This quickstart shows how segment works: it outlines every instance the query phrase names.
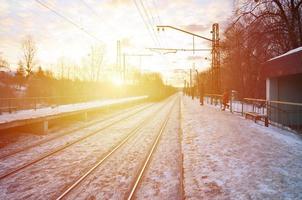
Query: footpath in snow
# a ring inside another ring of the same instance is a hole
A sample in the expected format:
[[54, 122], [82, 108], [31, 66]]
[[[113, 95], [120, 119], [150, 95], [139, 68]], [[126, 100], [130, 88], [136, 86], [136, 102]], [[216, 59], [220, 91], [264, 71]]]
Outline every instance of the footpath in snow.
[[79, 111], [83, 110], [87, 110], [97, 108], [99, 108], [116, 104], [125, 103], [129, 102], [144, 99], [148, 97], [146, 96], [140, 96], [138, 97], [131, 97], [115, 99], [110, 99], [104, 100], [94, 101], [83, 103], [72, 104], [56, 106], [57, 107], [49, 107], [41, 108], [34, 110], [33, 109], [29, 110], [23, 110], [12, 113], [7, 113], [0, 115], [0, 125], [6, 123], [19, 120], [33, 119], [50, 116]]
[[194, 101], [187, 97], [183, 97], [182, 102], [182, 119], [183, 139], [182, 143], [184, 158], [184, 175], [185, 195], [187, 199], [293, 199], [302, 199], [302, 139], [298, 135], [272, 127], [267, 128], [250, 120], [247, 120], [240, 116], [225, 112], [211, 106], [200, 106], [197, 100]]

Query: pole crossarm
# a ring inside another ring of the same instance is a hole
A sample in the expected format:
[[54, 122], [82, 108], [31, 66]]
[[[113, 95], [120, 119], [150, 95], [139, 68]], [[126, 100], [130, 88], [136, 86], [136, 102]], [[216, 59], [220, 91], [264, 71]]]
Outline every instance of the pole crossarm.
[[[195, 42], [194, 37], [197, 37], [208, 41], [212, 43], [212, 50], [211, 48], [212, 60], [210, 74], [211, 78], [209, 82], [210, 82], [210, 86], [209, 88], [212, 93], [220, 93], [221, 87], [221, 83], [220, 64], [220, 58], [219, 29], [219, 24], [215, 22], [212, 26], [212, 32], [211, 30], [212, 35], [212, 39], [207, 38], [188, 31], [177, 28], [173, 26], [165, 25], [158, 25], [157, 28], [159, 32], [161, 28], [164, 31], [165, 28], [169, 28], [188, 34], [193, 36], [193, 53], [194, 55], [195, 47]], [[190, 77], [192, 73], [190, 69]], [[178, 52], [175, 50], [174, 48], [174, 52]], [[191, 79], [190, 82], [192, 81]]]
[[147, 56], [145, 57], [150, 56], [154, 56], [151, 54], [124, 54], [125, 56], [130, 57], [142, 57]]
[[178, 28], [173, 26], [163, 25], [158, 25], [157, 28], [170, 28], [178, 31], [183, 32], [187, 34], [192, 35], [196, 37], [201, 38], [208, 41], [212, 42], [213, 40], [200, 35], [198, 35], [194, 33], [181, 29]]
[[175, 48], [146, 48], [150, 50], [156, 50], [154, 51], [158, 50], [161, 51], [159, 50], [166, 51], [212, 51], [212, 49], [189, 49]]

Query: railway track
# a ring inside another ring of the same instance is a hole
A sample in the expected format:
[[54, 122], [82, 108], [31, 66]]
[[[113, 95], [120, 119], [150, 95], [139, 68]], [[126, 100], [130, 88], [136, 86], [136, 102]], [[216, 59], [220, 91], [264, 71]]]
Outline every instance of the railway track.
[[179, 120], [179, 127], [178, 134], [179, 140], [180, 158], [179, 166], [180, 172], [180, 185], [179, 189], [180, 193], [180, 198], [181, 200], [185, 199], [184, 181], [184, 176], [183, 159], [184, 155], [183, 154], [182, 142], [183, 138], [183, 126], [182, 122], [183, 118], [182, 113], [182, 108], [183, 104], [182, 103], [182, 98], [180, 94], [179, 97], [179, 116], [178, 114]]
[[[130, 200], [135, 199], [141, 199], [146, 197], [135, 194], [139, 191], [142, 193], [152, 186], [148, 185], [144, 188], [140, 186], [147, 184], [148, 180], [154, 180], [150, 174], [150, 171], [155, 171], [160, 170], [154, 165], [161, 166], [156, 163], [167, 159], [161, 159], [162, 155], [168, 155], [160, 153], [166, 153], [161, 151], [158, 146], [162, 146], [166, 145], [165, 140], [173, 141], [177, 142], [174, 148], [178, 146], [179, 151], [177, 155], [179, 167], [175, 167], [174, 170], [177, 168], [178, 174], [179, 174], [178, 179], [178, 187], [174, 187], [175, 191], [174, 191], [173, 195], [169, 196], [162, 196], [159, 198], [158, 196], [150, 197], [156, 199], [177, 199], [184, 200], [183, 170], [183, 163], [182, 144], [181, 146], [182, 140], [182, 130], [181, 121], [182, 117], [181, 108], [181, 99], [178, 94], [178, 111], [173, 113], [178, 115], [178, 117], [175, 117], [179, 123], [179, 126], [177, 132], [179, 133], [174, 137], [178, 140], [173, 140], [171, 134], [169, 134], [168, 123], [173, 109], [170, 110], [162, 126], [147, 155], [144, 161], [142, 166], [137, 173], [129, 191], [124, 199]], [[157, 185], [157, 187], [165, 187], [165, 184], [161, 185]], [[176, 122], [171, 119], [170, 125], [171, 127], [171, 123]], [[170, 165], [169, 171], [173, 171]], [[172, 180], [166, 180], [163, 182], [169, 182]], [[155, 153], [157, 150], [157, 159]], [[157, 173], [156, 178], [160, 175]], [[150, 199], [149, 195], [146, 199]], [[152, 163], [153, 167], [149, 165]], [[148, 171], [149, 175], [146, 175]], [[163, 140], [163, 142], [159, 141]], [[165, 172], [164, 170], [161, 172]], [[167, 133], [164, 132], [167, 131]]]
[[[110, 157], [117, 151], [121, 149], [129, 140], [131, 138], [138, 134], [138, 133], [144, 126], [150, 122], [150, 118], [146, 118], [140, 125], [131, 130], [123, 140], [116, 145], [105, 155], [92, 167], [82, 176], [80, 177], [57, 197], [56, 199], [58, 200], [66, 198], [70, 193], [78, 187], [80, 187], [80, 183], [89, 176], [93, 174], [94, 171], [98, 168]], [[148, 164], [161, 137], [163, 133], [169, 119], [171, 112], [175, 106], [176, 102], [176, 100], [175, 99], [172, 105], [169, 109], [168, 113], [165, 117], [164, 121], [160, 126], [160, 128], [155, 139], [152, 144], [152, 146], [148, 153], [146, 160], [144, 160], [143, 168], [141, 169], [140, 170], [140, 174], [136, 180], [134, 185], [136, 186], [132, 188], [135, 188], [132, 193], [133, 194], [134, 194], [136, 187], [141, 179], [142, 176], [146, 167]], [[155, 113], [162, 109], [165, 105], [162, 106], [162, 107], [158, 109]], [[155, 116], [151, 116], [152, 118]]]
[[63, 145], [53, 149], [52, 150], [42, 154], [36, 158], [29, 161], [24, 164], [18, 166], [8, 170], [4, 173], [0, 175], [0, 180], [6, 178], [23, 170], [32, 165], [61, 151], [86, 139], [101, 132], [102, 131], [115, 125], [125, 120], [130, 118], [143, 111], [149, 108], [155, 104], [152, 104], [136, 111], [117, 120], [109, 123], [81, 137], [76, 139], [76, 140], [67, 142]]
[[[128, 111], [128, 109], [124, 110], [99, 120], [94, 121], [86, 124], [79, 127], [77, 127], [67, 131], [65, 131], [57, 135], [52, 136], [43, 140], [30, 144], [22, 148], [11, 151], [7, 153], [1, 154], [0, 155], [0, 160], [2, 160], [8, 157], [9, 157], [13, 156], [17, 154], [33, 148], [44, 144], [54, 140], [57, 139], [58, 139], [67, 135], [84, 129], [90, 126], [92, 126], [105, 121], [113, 119], [119, 116], [124, 114], [125, 111]], [[140, 109], [138, 110], [141, 111], [142, 111], [146, 109], [152, 105], [148, 105]], [[138, 108], [132, 108], [131, 110], [130, 111], [134, 110], [134, 111]]]
[[[141, 121], [141, 123], [127, 134], [127, 136], [120, 142], [113, 147], [106, 155], [102, 156], [102, 158], [83, 175], [80, 177], [74, 182], [56, 198], [58, 200], [66, 198], [70, 193], [78, 187], [79, 187], [80, 183], [86, 179], [87, 177], [92, 175], [94, 171], [98, 168], [119, 150], [121, 150], [129, 140], [139, 133], [139, 131], [151, 121], [155, 119], [155, 115], [150, 115], [149, 117]], [[160, 129], [160, 133], [161, 135], [166, 125], [170, 112], [174, 106], [175, 102], [174, 102], [170, 109], [169, 114], [167, 115], [165, 120]], [[157, 113], [162, 110], [165, 105], [166, 107], [166, 104], [165, 104], [159, 108], [155, 113]], [[157, 137], [157, 143], [159, 139], [159, 137]]]
[[139, 184], [140, 184], [143, 176], [146, 170], [152, 156], [154, 152], [158, 145], [159, 141], [163, 134], [167, 124], [170, 117], [170, 115], [175, 105], [175, 102], [171, 107], [168, 113], [165, 118], [165, 119], [160, 128], [156, 137], [156, 138], [151, 146], [146, 158], [143, 163], [143, 164], [138, 173], [136, 176], [134, 183], [131, 187], [130, 191], [129, 191], [127, 196], [126, 199], [129, 200], [133, 199], [135, 193], [137, 189]]
[[142, 167], [136, 176], [136, 186], [133, 182], [131, 189], [129, 190], [125, 199], [168, 199], [181, 200], [185, 199], [184, 192], [183, 156], [182, 149], [182, 105], [181, 98], [178, 98], [177, 109], [174, 109], [167, 123], [164, 131], [160, 137], [160, 140], [153, 146], [156, 146], [148, 162], [144, 164], [145, 168]]

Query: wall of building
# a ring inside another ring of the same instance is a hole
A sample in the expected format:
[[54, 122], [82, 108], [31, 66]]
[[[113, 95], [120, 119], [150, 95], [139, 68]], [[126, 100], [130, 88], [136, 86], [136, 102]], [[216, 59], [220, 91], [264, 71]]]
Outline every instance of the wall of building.
[[278, 78], [267, 78], [266, 83], [266, 99], [272, 101], [277, 101], [278, 99]]
[[284, 101], [293, 102], [302, 103], [302, 72], [301, 74], [297, 74], [293, 75], [279, 77], [278, 80], [279, 93], [278, 100], [280, 101]]
[[[274, 78], [267, 78], [267, 85], [266, 92], [267, 100], [276, 101], [291, 102], [298, 103], [302, 103], [302, 73], [299, 74], [291, 75]], [[271, 103], [269, 107], [269, 117], [271, 121], [288, 126], [294, 128], [298, 127], [302, 127], [302, 106], [290, 105], [281, 104], [275, 103]]]

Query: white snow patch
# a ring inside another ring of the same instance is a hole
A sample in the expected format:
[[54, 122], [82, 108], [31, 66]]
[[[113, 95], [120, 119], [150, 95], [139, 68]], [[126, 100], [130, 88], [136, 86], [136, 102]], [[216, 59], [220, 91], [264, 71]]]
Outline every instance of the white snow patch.
[[87, 110], [90, 109], [103, 107], [115, 104], [124, 103], [147, 98], [147, 96], [140, 96], [138, 97], [132, 97], [116, 99], [111, 99], [95, 101], [74, 104], [62, 105], [54, 107], [38, 108], [40, 109], [23, 110], [12, 113], [7, 113], [0, 115], [0, 124], [2, 124], [19, 120], [34, 119], [42, 117], [55, 115], [72, 112], [83, 110]]
[[269, 60], [267, 61], [271, 61], [282, 57], [296, 53], [300, 51], [302, 51], [302, 46], [300, 47], [299, 47], [295, 49], [293, 49], [283, 54], [276, 57], [272, 58]]

